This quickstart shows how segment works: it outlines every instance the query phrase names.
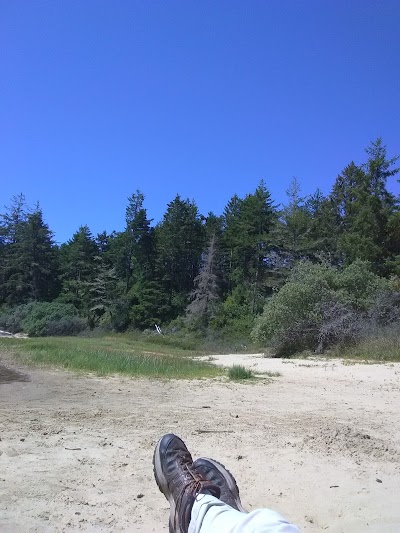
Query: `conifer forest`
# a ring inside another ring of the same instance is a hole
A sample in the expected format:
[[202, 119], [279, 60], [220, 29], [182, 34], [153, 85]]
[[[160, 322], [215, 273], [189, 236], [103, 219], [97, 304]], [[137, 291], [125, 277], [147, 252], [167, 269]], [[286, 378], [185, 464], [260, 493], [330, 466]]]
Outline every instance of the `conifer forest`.
[[292, 353], [300, 349], [325, 350], [328, 346], [357, 342], [368, 331], [397, 326], [400, 316], [400, 219], [399, 198], [388, 191], [387, 182], [400, 171], [396, 164], [399, 157], [388, 155], [383, 140], [379, 138], [366, 147], [364, 162], [350, 162], [334, 179], [329, 195], [324, 195], [318, 188], [311, 196], [302, 196], [301, 183], [293, 177], [284, 205], [277, 205], [264, 181], [243, 197], [232, 196], [222, 214], [200, 213], [195, 202], [176, 195], [168, 204], [161, 221], [154, 225], [147, 216], [145, 196], [138, 189], [126, 201], [125, 228], [93, 235], [88, 225], [80, 226], [66, 243], [57, 246], [41, 208], [27, 205], [23, 193], [14, 196], [3, 210], [0, 225], [0, 327], [9, 331], [25, 331], [32, 335], [69, 335], [98, 328], [110, 331], [147, 330], [155, 333], [156, 324], [164, 332], [189, 332], [202, 337], [238, 339], [243, 342], [271, 343], [278, 354]]

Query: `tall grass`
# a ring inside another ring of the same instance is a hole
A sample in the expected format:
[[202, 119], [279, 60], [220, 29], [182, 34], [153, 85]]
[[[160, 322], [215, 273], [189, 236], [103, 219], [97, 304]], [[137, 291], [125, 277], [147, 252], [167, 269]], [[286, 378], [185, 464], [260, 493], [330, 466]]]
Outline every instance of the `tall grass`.
[[253, 373], [250, 369], [246, 369], [244, 366], [240, 365], [233, 365], [233, 366], [229, 368], [228, 373], [229, 378], [233, 380], [241, 380], [254, 378], [254, 374]]
[[355, 345], [347, 347], [337, 348], [331, 351], [330, 355], [341, 357], [377, 361], [400, 361], [400, 332], [398, 327], [394, 326], [390, 326], [373, 332], [365, 338]]
[[55, 337], [24, 339], [0, 339], [0, 349], [28, 364], [46, 365], [60, 367], [68, 369], [93, 372], [99, 375], [116, 374], [114, 373], [136, 376], [160, 378], [192, 378], [212, 377], [222, 374], [221, 369], [207, 362], [194, 359], [199, 353], [191, 350], [174, 347], [159, 343], [152, 343], [147, 340], [136, 340], [131, 336], [122, 334], [98, 338], [64, 337]]

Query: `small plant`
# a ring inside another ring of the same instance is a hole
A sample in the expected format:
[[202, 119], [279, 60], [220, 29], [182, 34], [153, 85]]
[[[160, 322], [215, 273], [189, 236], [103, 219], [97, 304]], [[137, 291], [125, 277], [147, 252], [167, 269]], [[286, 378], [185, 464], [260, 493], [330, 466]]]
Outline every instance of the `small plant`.
[[265, 371], [267, 372], [263, 372], [263, 376], [264, 375], [268, 377], [279, 377], [283, 375], [278, 371]]
[[250, 379], [254, 377], [254, 375], [252, 371], [248, 369], [241, 365], [233, 365], [233, 366], [229, 368], [228, 374], [229, 378], [233, 380], [237, 380]]

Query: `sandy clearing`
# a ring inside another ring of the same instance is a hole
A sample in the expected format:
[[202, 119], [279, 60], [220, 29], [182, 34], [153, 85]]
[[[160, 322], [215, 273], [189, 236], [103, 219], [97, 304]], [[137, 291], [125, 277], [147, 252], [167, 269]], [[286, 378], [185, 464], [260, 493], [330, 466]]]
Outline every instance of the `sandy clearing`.
[[325, 530], [333, 532], [400, 532], [400, 364], [345, 366], [338, 361], [292, 361], [288, 363], [255, 355], [214, 356], [217, 364], [244, 364], [257, 372], [280, 371], [282, 376], [271, 381], [263, 378], [255, 384], [237, 384], [221, 380], [176, 381], [136, 380], [118, 377], [100, 378], [58, 371], [24, 369], [32, 381], [0, 384], [0, 528], [1, 532], [122, 531], [152, 532], [167, 531], [168, 504], [154, 484], [151, 461], [154, 445], [161, 434], [171, 431], [183, 437], [196, 458], [201, 455], [215, 457], [232, 470], [239, 484], [243, 503], [250, 509], [265, 505], [278, 510], [309, 532]]

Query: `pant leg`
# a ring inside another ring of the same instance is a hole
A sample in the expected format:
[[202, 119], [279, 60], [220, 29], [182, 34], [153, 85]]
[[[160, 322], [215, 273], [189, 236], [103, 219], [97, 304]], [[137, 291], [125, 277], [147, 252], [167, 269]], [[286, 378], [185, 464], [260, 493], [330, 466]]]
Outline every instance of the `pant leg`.
[[239, 512], [221, 501], [210, 495], [204, 494], [199, 494], [193, 506], [188, 533], [299, 533], [300, 531], [298, 527], [288, 522], [278, 513], [268, 509], [261, 509], [246, 513]]

